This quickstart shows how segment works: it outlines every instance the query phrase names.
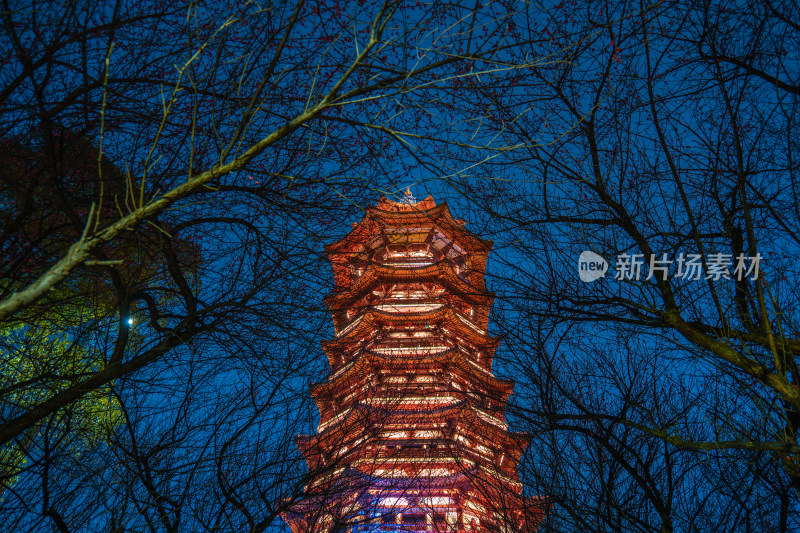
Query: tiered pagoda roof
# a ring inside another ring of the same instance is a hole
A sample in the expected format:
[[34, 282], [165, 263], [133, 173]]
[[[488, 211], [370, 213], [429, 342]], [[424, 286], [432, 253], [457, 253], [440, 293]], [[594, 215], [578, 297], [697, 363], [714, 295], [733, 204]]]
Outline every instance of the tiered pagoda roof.
[[509, 432], [504, 411], [514, 383], [494, 377], [492, 366], [499, 339], [488, 334], [488, 323], [493, 297], [486, 289], [484, 274], [492, 243], [472, 234], [461, 220], [454, 219], [446, 203], [436, 204], [431, 196], [416, 203], [407, 191], [404, 202], [382, 198], [343, 239], [325, 247], [334, 269], [335, 290], [325, 298], [334, 322], [335, 337], [322, 343], [332, 371], [326, 382], [312, 384], [311, 393], [321, 414], [316, 435], [296, 439], [312, 474], [305, 499], [283, 515], [295, 533], [346, 531], [522, 531], [535, 532], [546, 509], [538, 497], [524, 497], [516, 467], [530, 439], [526, 434]]

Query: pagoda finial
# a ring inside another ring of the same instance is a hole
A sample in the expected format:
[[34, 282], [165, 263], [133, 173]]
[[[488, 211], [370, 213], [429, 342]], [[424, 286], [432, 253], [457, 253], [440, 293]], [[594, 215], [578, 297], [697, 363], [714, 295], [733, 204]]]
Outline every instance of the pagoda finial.
[[408, 204], [413, 204], [417, 203], [416, 200], [412, 194], [412, 193], [409, 186], [407, 188], [404, 194], [404, 198], [403, 198], [402, 202]]

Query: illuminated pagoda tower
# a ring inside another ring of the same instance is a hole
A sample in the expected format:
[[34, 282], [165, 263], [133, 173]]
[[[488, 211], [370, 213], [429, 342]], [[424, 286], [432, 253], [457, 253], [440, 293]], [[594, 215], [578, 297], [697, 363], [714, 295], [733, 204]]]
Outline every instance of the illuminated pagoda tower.
[[382, 198], [343, 239], [326, 247], [334, 272], [336, 288], [326, 299], [334, 321], [335, 338], [322, 343], [331, 368], [327, 381], [312, 385], [311, 392], [321, 415], [315, 436], [299, 436], [297, 442], [313, 475], [303, 499], [283, 515], [293, 532], [438, 531], [469, 532], [473, 531], [534, 532], [544, 516], [544, 505], [538, 497], [524, 497], [517, 471], [518, 463], [530, 437], [508, 431], [504, 410], [514, 382], [498, 379], [492, 374], [493, 356], [500, 341], [486, 332], [492, 299], [484, 283], [485, 265], [493, 244], [470, 233], [462, 221], [454, 219], [445, 203], [436, 205], [432, 197], [416, 202], [408, 190], [402, 203]]

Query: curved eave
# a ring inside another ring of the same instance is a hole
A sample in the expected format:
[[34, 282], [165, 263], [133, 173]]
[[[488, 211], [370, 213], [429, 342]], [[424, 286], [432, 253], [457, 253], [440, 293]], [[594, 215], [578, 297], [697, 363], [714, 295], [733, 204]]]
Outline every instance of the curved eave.
[[[370, 351], [365, 351], [363, 355], [346, 370], [331, 380], [317, 383], [312, 383], [309, 387], [312, 397], [331, 401], [337, 388], [341, 387], [353, 382], [354, 378], [364, 376], [365, 370], [372, 369], [401, 371], [404, 367], [408, 367], [408, 361], [381, 355]], [[459, 350], [453, 348], [418, 359], [414, 359], [414, 369], [418, 369], [422, 365], [451, 363], [461, 369], [473, 380], [482, 384], [486, 390], [499, 390], [498, 401], [506, 401], [513, 392], [514, 384], [512, 380], [499, 379], [485, 371], [481, 372], [472, 364], [468, 360], [467, 356]]]
[[303, 512], [292, 510], [284, 511], [280, 516], [289, 526], [292, 533], [304, 533], [309, 530], [307, 521]]
[[334, 254], [340, 251], [344, 248], [349, 248], [361, 241], [367, 240], [376, 234], [371, 229], [376, 229], [376, 225], [384, 225], [393, 218], [407, 223], [411, 221], [422, 220], [429, 222], [435, 221], [444, 204], [440, 204], [430, 209], [424, 210], [397, 212], [392, 212], [380, 210], [374, 207], [368, 207], [362, 219], [353, 226], [350, 232], [340, 239], [332, 243], [325, 245], [324, 249], [329, 255]]
[[309, 465], [311, 468], [315, 462], [314, 455], [320, 455], [317, 447], [319, 443], [318, 435], [297, 435], [295, 438], [295, 444]]
[[431, 222], [445, 230], [450, 229], [453, 233], [452, 238], [456, 241], [456, 235], [466, 240], [462, 244], [470, 244], [474, 246], [473, 251], [479, 251], [487, 253], [493, 248], [493, 241], [481, 238], [467, 229], [463, 221], [454, 218], [447, 202], [444, 201], [431, 209], [424, 210], [390, 211], [382, 210], [375, 207], [369, 207], [366, 212], [382, 222], [390, 224], [408, 223], [409, 217], [413, 217], [412, 220], [422, 222]]
[[[336, 338], [322, 341], [323, 348], [353, 345], [361, 341], [371, 332], [381, 326], [391, 326], [395, 325], [414, 326], [446, 325], [455, 330], [474, 344], [483, 348], [491, 348], [499, 345], [500, 339], [489, 334], [472, 328], [465, 323], [469, 319], [461, 318], [449, 306], [430, 311], [417, 313], [390, 313], [374, 309], [370, 309], [352, 321]], [[354, 321], [359, 321], [354, 327], [352, 325]]]
[[413, 315], [418, 316], [429, 313], [431, 314], [451, 310], [458, 320], [468, 322], [467, 327], [474, 326], [474, 333], [481, 335], [488, 335], [487, 330], [489, 323], [490, 308], [475, 304], [476, 314], [474, 318], [468, 318], [454, 309], [458, 308], [452, 302], [442, 301], [430, 301], [413, 305], [421, 305], [435, 306], [435, 308], [425, 311], [398, 311], [396, 306], [393, 310], [380, 309], [379, 306], [391, 307], [397, 304], [387, 303], [381, 303], [357, 308], [361, 313], [348, 321], [332, 315], [335, 334], [339, 335], [356, 321], [365, 319], [367, 313], [372, 312], [378, 317], [390, 317], [380, 319], [380, 324], [404, 324], [409, 322], [403, 317], [411, 317], [413, 323]]
[[530, 434], [521, 432], [513, 432], [508, 430], [504, 430], [485, 420], [478, 414], [477, 410], [470, 405], [462, 411], [462, 415], [459, 421], [464, 423], [465, 428], [481, 438], [485, 441], [498, 442], [501, 448], [511, 455], [512, 460], [518, 463], [521, 458], [522, 454], [529, 444], [532, 438]]
[[441, 363], [441, 359], [450, 358], [452, 363], [464, 370], [475, 379], [482, 382], [489, 380], [499, 383], [499, 389], [505, 393], [505, 389], [508, 388], [508, 397], [513, 392], [514, 384], [513, 380], [497, 379], [491, 371], [492, 356], [487, 356], [481, 362], [472, 360], [459, 350], [452, 348], [445, 351], [434, 353], [425, 353], [414, 357], [404, 356], [400, 357], [382, 354], [368, 350], [365, 352], [371, 354], [377, 361], [381, 361], [384, 369], [401, 369], [413, 363], [415, 369], [432, 364]]
[[448, 261], [440, 261], [429, 266], [410, 269], [403, 269], [375, 263], [371, 263], [361, 277], [351, 286], [333, 292], [323, 299], [331, 311], [345, 308], [356, 301], [365, 294], [369, 293], [376, 284], [386, 281], [442, 281], [446, 288], [451, 289], [451, 293], [462, 297], [474, 304], [491, 306], [495, 296], [481, 287], [476, 287], [471, 285], [457, 275]]
[[372, 207], [367, 208], [364, 216], [351, 230], [347, 235], [336, 241], [325, 246], [325, 250], [328, 255], [334, 255], [340, 252], [351, 248], [377, 234], [373, 231], [376, 223], [381, 226], [392, 225], [410, 225], [416, 223], [431, 223], [437, 226], [450, 236], [452, 240], [457, 241], [466, 246], [470, 251], [488, 254], [493, 247], [493, 242], [482, 238], [474, 234], [465, 228], [463, 223], [455, 219], [449, 209], [446, 201], [429, 209], [412, 209], [400, 211], [388, 211]]
[[[373, 487], [378, 489], [401, 492], [401, 493], [419, 487], [420, 482], [420, 478], [393, 477], [376, 475], [372, 472], [355, 469], [349, 469], [345, 472], [369, 483]], [[429, 489], [439, 486], [442, 488], [453, 488], [458, 487], [465, 491], [469, 489], [476, 470], [477, 469], [473, 468], [467, 471], [462, 470], [451, 475], [447, 476], [425, 478], [425, 486]]]
[[[398, 423], [413, 420], [417, 423], [421, 420], [430, 419], [433, 415], [438, 420], [453, 418], [457, 420], [456, 425], [462, 424], [465, 429], [487, 442], [497, 443], [515, 462], [519, 461], [523, 452], [532, 439], [528, 433], [512, 432], [490, 423], [478, 414], [478, 410], [469, 402], [463, 400], [450, 405], [418, 410], [414, 412], [383, 409], [358, 403], [337, 423], [329, 424], [320, 432], [310, 437], [305, 437], [301, 444], [298, 437], [298, 446], [305, 457], [311, 450], [318, 450], [324, 454], [342, 445], [342, 435], [355, 434], [363, 434], [365, 418], [371, 413], [382, 413], [381, 425], [385, 427], [394, 422], [393, 417], [397, 417]], [[378, 438], [377, 434], [372, 438]]]

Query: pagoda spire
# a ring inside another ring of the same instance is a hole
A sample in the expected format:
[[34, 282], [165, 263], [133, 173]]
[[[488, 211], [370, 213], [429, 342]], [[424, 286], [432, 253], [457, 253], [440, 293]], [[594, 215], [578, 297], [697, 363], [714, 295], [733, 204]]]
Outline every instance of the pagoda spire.
[[417, 202], [407, 187], [402, 202], [382, 198], [344, 238], [325, 247], [334, 270], [335, 288], [326, 299], [335, 327], [335, 337], [322, 343], [330, 365], [328, 380], [310, 387], [321, 416], [316, 435], [298, 437], [297, 443], [308, 464], [311, 476], [304, 498], [283, 515], [294, 533], [311, 532], [371, 531], [534, 532], [547, 509], [541, 498], [524, 496], [516, 468], [530, 437], [509, 430], [504, 411], [514, 383], [494, 377], [492, 365], [499, 340], [487, 332], [492, 296], [485, 286], [484, 273], [492, 243], [473, 235], [450, 212], [446, 203], [436, 204], [431, 196]]

